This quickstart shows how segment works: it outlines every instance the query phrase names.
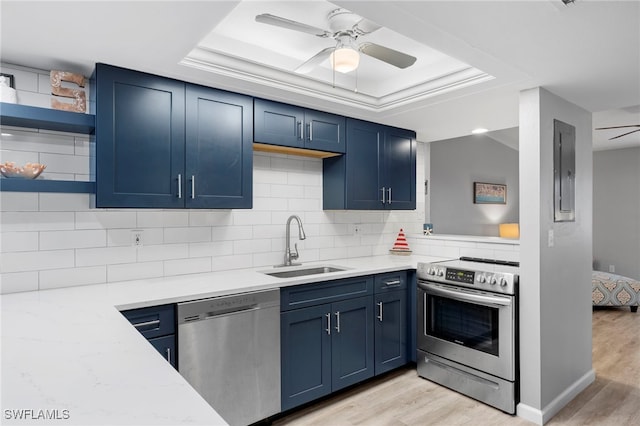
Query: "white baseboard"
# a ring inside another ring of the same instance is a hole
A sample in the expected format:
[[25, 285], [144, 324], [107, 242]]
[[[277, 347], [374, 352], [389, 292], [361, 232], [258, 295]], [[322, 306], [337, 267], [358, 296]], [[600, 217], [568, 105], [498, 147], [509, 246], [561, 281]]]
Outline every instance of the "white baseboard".
[[591, 368], [588, 372], [566, 389], [546, 406], [542, 410], [535, 408], [523, 403], [519, 403], [516, 408], [516, 415], [526, 420], [530, 421], [539, 425], [543, 425], [547, 422], [554, 416], [581, 392], [595, 381], [595, 371]]

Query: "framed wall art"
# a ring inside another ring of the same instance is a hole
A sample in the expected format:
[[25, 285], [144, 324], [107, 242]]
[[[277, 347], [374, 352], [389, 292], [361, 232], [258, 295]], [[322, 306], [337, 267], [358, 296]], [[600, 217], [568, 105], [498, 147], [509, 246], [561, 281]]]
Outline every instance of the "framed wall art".
[[474, 187], [473, 192], [474, 196], [473, 201], [476, 204], [506, 204], [506, 200], [507, 186], [503, 184], [499, 184], [478, 182], [474, 182]]

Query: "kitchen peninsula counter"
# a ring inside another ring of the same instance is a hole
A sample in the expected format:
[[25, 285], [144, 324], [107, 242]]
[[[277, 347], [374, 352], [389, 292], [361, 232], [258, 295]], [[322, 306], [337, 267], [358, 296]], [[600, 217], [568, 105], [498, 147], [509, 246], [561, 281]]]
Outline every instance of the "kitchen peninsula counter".
[[302, 284], [410, 269], [415, 269], [418, 262], [427, 262], [447, 259], [433, 256], [396, 256], [388, 255], [309, 263], [303, 266], [330, 265], [347, 268], [343, 271], [293, 278], [276, 278], [261, 273], [274, 268], [267, 267], [227, 271], [11, 294], [1, 295], [2, 345], [2, 424], [107, 424], [111, 425], [176, 424], [227, 424], [118, 311], [123, 310]]

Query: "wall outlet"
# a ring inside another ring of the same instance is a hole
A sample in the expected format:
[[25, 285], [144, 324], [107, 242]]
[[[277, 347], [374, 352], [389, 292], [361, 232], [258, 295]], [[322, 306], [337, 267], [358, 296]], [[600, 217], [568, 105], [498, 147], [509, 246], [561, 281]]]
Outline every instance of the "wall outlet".
[[131, 246], [136, 247], [142, 247], [143, 245], [143, 231], [141, 230], [132, 230], [131, 233]]
[[610, 273], [615, 273], [615, 265], [610, 264], [608, 268]]
[[555, 230], [552, 229], [548, 230], [548, 247], [554, 247], [555, 241], [554, 235], [554, 231]]
[[348, 234], [353, 236], [357, 236], [361, 235], [362, 231], [362, 225], [360, 224], [351, 224], [349, 225], [348, 226]]

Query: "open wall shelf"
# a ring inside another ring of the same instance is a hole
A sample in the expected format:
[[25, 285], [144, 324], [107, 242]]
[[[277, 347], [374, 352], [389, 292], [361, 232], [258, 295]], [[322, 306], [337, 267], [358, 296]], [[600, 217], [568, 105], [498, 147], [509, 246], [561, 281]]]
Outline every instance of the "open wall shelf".
[[[5, 103], [0, 102], [0, 125], [57, 131], [84, 134], [93, 134], [95, 130], [95, 116], [91, 114], [72, 112], [17, 104]], [[85, 182], [35, 179], [35, 180], [12, 178], [0, 178], [0, 191], [27, 192], [50, 192], [73, 193], [95, 193], [95, 182]]]

